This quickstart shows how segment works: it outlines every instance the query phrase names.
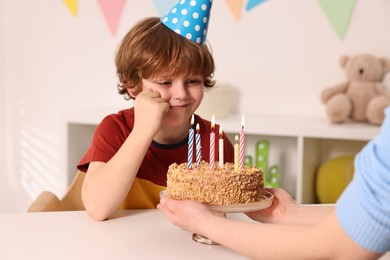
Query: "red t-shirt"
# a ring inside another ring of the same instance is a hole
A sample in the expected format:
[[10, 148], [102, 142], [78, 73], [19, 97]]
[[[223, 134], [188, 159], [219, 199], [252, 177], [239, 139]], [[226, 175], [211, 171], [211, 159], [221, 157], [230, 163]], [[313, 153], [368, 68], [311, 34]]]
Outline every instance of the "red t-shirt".
[[[121, 208], [153, 208], [159, 203], [159, 192], [166, 188], [166, 179], [168, 167], [173, 163], [179, 164], [187, 162], [188, 146], [188, 137], [176, 144], [162, 144], [152, 141], [152, 142], [141, 164], [132, 187]], [[98, 161], [106, 163], [114, 156], [131, 132], [134, 124], [134, 108], [124, 110], [120, 111], [116, 114], [111, 114], [104, 118], [95, 131], [91, 146], [80, 162], [77, 167], [81, 171], [86, 172], [90, 162]], [[202, 160], [209, 161], [210, 133], [211, 133], [211, 122], [203, 119], [199, 116], [195, 116], [195, 125], [199, 123], [200, 129], [202, 153]], [[225, 162], [233, 162], [234, 158], [234, 151], [233, 146], [224, 133], [224, 158]], [[215, 142], [215, 157], [218, 161], [219, 152], [218, 145], [219, 127], [217, 124], [214, 130], [216, 135]], [[194, 158], [196, 153], [194, 143]]]

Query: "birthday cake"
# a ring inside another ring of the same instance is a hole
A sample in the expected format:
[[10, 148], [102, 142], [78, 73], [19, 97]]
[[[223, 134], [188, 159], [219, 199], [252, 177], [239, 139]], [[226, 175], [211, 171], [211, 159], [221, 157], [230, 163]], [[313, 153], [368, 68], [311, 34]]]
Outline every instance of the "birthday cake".
[[241, 169], [235, 170], [234, 164], [230, 163], [226, 163], [220, 168], [217, 161], [214, 171], [211, 171], [209, 163], [202, 161], [200, 165], [189, 169], [187, 163], [183, 163], [179, 165], [175, 163], [169, 166], [167, 177], [167, 193], [169, 197], [180, 200], [195, 200], [210, 205], [226, 205], [246, 203], [256, 202], [262, 199], [264, 192], [264, 184], [263, 173], [259, 168], [245, 166]]

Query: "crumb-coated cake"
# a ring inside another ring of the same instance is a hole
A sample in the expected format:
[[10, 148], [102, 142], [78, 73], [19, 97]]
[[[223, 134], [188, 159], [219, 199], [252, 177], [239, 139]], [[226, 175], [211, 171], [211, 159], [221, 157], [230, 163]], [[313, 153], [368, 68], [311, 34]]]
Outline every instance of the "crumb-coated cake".
[[247, 203], [261, 201], [264, 190], [264, 183], [263, 174], [261, 170], [255, 167], [249, 167], [245, 166], [241, 169], [235, 172], [234, 164], [230, 163], [225, 163], [223, 167], [219, 167], [217, 161], [214, 171], [211, 171], [209, 163], [202, 161], [199, 166], [195, 166], [191, 169], [187, 169], [187, 164], [183, 163], [179, 165], [175, 163], [169, 166], [167, 177], [167, 193], [169, 197], [181, 200], [195, 200], [205, 204], [216, 205], [225, 205]]

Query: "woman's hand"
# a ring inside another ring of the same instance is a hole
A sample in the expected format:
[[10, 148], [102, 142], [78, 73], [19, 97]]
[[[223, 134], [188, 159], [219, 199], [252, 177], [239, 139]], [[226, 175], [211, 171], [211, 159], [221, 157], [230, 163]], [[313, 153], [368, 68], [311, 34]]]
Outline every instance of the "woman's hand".
[[157, 205], [157, 208], [162, 211], [173, 224], [187, 231], [195, 233], [204, 234], [203, 224], [208, 222], [204, 220], [209, 220], [213, 217], [220, 216], [225, 216], [222, 214], [216, 213], [211, 210], [206, 206], [199, 202], [187, 200], [175, 200], [168, 197], [164, 197], [160, 200], [160, 204]]
[[274, 200], [272, 206], [266, 209], [254, 212], [249, 212], [245, 214], [252, 219], [261, 222], [267, 223], [290, 224], [303, 224], [310, 225], [319, 223], [325, 219], [334, 208], [334, 205], [301, 205], [296, 203], [290, 194], [289, 194], [284, 190], [280, 188], [275, 189], [267, 189], [275, 195]]
[[270, 223], [288, 223], [288, 219], [287, 210], [294, 207], [298, 207], [298, 206], [290, 194], [289, 194], [284, 190], [280, 188], [275, 189], [265, 189], [274, 194], [274, 198], [272, 206], [266, 209], [258, 211], [245, 213], [248, 217], [254, 220], [261, 222]]

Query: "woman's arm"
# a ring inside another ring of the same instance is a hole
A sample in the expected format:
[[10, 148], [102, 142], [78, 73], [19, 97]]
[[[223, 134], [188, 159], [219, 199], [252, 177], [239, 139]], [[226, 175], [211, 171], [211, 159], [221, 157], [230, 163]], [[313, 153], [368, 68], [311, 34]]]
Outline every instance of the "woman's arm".
[[254, 212], [250, 212], [246, 213], [251, 219], [261, 222], [271, 223], [288, 224], [314, 224], [319, 222], [325, 219], [335, 206], [331, 205], [300, 205], [295, 202], [291, 196], [284, 190], [280, 188], [275, 189], [266, 189], [274, 194], [274, 200], [272, 206], [266, 209]]
[[291, 225], [271, 224], [240, 222], [223, 218], [218, 216], [204, 205], [194, 201], [179, 201], [168, 198], [163, 198], [158, 206], [171, 221], [174, 224], [185, 230], [203, 235], [239, 253], [247, 256], [253, 259], [308, 259], [324, 258], [337, 259], [374, 259], [381, 256], [370, 252], [361, 247], [349, 238], [338, 223], [334, 210], [320, 223], [313, 225]]

